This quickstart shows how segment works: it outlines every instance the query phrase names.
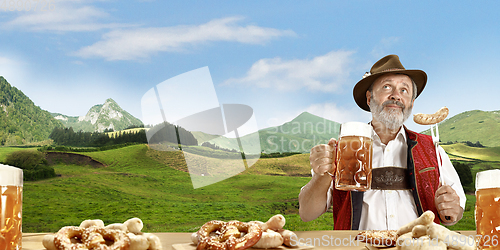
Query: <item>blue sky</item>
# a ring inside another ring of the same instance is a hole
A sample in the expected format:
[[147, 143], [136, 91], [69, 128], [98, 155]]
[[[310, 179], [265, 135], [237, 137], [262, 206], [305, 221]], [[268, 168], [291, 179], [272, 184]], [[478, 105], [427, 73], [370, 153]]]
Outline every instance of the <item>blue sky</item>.
[[[398, 54], [406, 69], [423, 69], [428, 75], [427, 87], [415, 103], [413, 113], [433, 113], [443, 106], [450, 108], [450, 117], [466, 111], [478, 109], [487, 111], [498, 110], [500, 56], [499, 2], [495, 1], [146, 1], [38, 1], [38, 10], [34, 10], [35, 0], [16, 1], [24, 4], [24, 10], [8, 10], [10, 1], [0, 0], [0, 20], [0, 74], [29, 97], [44, 110], [75, 116], [85, 115], [91, 106], [104, 103], [107, 98], [112, 98], [123, 108], [141, 120], [141, 98], [149, 90], [163, 81], [189, 71], [208, 66], [219, 102], [245, 104], [253, 108], [259, 129], [284, 123], [305, 111], [339, 122], [356, 121], [368, 122], [372, 116], [356, 106], [352, 96], [352, 88], [378, 59], [388, 54]], [[408, 121], [407, 126], [417, 132], [428, 128]], [[45, 3], [48, 11], [40, 10]], [[31, 3], [31, 10], [27, 10], [27, 2]]]

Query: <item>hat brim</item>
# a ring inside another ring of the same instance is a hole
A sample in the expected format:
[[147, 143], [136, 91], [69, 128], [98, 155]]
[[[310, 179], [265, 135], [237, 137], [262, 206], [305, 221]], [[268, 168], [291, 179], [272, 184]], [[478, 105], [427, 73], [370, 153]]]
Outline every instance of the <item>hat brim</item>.
[[366, 111], [370, 112], [370, 109], [367, 103], [366, 93], [374, 81], [379, 77], [387, 73], [402, 74], [408, 75], [417, 85], [417, 98], [423, 90], [426, 84], [427, 80], [427, 75], [424, 71], [420, 70], [392, 70], [390, 71], [382, 72], [371, 75], [359, 81], [355, 86], [353, 90], [353, 94], [355, 101], [359, 107]]

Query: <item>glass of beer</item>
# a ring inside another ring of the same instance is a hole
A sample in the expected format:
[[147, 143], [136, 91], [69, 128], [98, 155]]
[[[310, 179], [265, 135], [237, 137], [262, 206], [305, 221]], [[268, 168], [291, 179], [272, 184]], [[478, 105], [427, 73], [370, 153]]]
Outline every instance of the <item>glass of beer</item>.
[[22, 200], [23, 178], [23, 173], [21, 169], [5, 165], [0, 164], [0, 189], [1, 193], [0, 200], [0, 250], [21, 250], [22, 246], [22, 232], [21, 228], [22, 214]]
[[371, 188], [372, 170], [372, 128], [369, 124], [358, 122], [348, 122], [341, 125], [340, 132], [335, 161], [337, 166], [335, 180], [335, 188], [342, 190], [348, 190], [365, 191]]
[[479, 249], [500, 249], [500, 180], [500, 172], [499, 168], [494, 170], [489, 170], [476, 173], [476, 199], [475, 214], [476, 228], [478, 239]]

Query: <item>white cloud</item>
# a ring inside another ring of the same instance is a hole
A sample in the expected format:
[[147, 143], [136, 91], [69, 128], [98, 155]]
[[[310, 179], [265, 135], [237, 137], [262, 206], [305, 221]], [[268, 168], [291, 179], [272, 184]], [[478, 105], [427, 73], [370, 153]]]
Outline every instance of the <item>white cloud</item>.
[[[60, 1], [55, 3], [50, 7], [54, 10], [40, 11], [18, 11], [19, 15], [11, 21], [7, 22], [2, 25], [4, 29], [18, 29], [22, 28], [33, 31], [52, 31], [59, 32], [70, 31], [74, 32], [91, 31], [114, 28], [127, 27], [133, 26], [129, 24], [107, 23], [98, 21], [111, 17], [108, 13], [100, 9], [93, 6], [79, 6], [75, 5], [75, 2], [64, 2]], [[40, 3], [36, 7], [39, 8], [45, 7]], [[35, 8], [34, 4], [31, 8]]]
[[304, 59], [284, 60], [278, 57], [269, 59], [261, 59], [253, 64], [244, 77], [228, 79], [224, 84], [244, 84], [254, 86], [261, 88], [274, 88], [280, 90], [297, 90], [303, 88], [311, 91], [334, 92], [346, 81], [352, 68], [350, 65], [352, 61], [351, 56], [354, 51], [332, 51], [324, 55], [318, 56], [311, 59]]
[[206, 42], [221, 41], [226, 41], [250, 44], [263, 44], [269, 40], [284, 36], [295, 36], [295, 32], [288, 30], [280, 30], [272, 28], [268, 28], [251, 25], [241, 26], [236, 23], [243, 18], [235, 17], [228, 17], [230, 18], [216, 19], [200, 25], [187, 25], [168, 27], [124, 29], [114, 30], [103, 35], [102, 40], [94, 44], [80, 49], [75, 55], [86, 58], [91, 57], [100, 57], [110, 60], [134, 60], [146, 58], [155, 53], [160, 52], [165, 52], [180, 51], [186, 49], [186, 47]]

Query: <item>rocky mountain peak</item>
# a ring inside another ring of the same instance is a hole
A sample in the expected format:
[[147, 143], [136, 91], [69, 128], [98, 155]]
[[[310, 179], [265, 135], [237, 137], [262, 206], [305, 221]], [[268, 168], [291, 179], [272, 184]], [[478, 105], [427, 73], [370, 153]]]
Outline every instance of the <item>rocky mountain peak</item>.
[[[89, 110], [85, 116], [81, 116], [77, 119], [80, 121], [87, 121], [94, 125], [96, 124], [99, 119], [104, 120], [121, 120], [124, 116], [123, 113], [127, 112], [120, 108], [118, 104], [112, 99], [108, 98], [104, 104], [95, 105]], [[109, 129], [115, 129], [113, 123], [111, 123]]]
[[59, 114], [53, 114], [56, 118], [64, 123], [66, 127], [72, 127], [76, 131], [93, 132], [95, 131], [102, 132], [107, 129], [120, 130], [133, 126], [138, 126], [142, 125], [142, 122], [123, 109], [112, 99], [108, 98], [103, 104], [98, 104], [91, 107], [85, 116], [73, 117], [73, 119]]

